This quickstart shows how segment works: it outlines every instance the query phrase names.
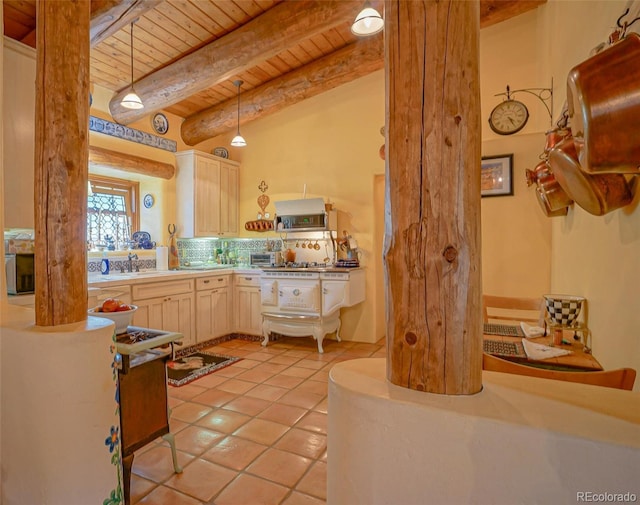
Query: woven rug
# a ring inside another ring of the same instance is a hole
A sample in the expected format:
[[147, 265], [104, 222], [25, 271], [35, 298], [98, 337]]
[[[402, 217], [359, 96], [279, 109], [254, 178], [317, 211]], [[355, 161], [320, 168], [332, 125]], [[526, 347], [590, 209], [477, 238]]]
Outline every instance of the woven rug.
[[167, 363], [167, 370], [168, 384], [175, 387], [182, 386], [208, 374], [232, 364], [242, 358], [211, 353], [200, 351], [179, 358]]

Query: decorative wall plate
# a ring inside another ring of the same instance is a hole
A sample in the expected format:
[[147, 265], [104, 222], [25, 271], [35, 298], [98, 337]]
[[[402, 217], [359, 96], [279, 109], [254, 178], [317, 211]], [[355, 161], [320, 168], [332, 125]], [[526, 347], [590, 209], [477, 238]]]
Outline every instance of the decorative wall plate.
[[213, 155], [228, 159], [229, 155], [229, 154], [228, 150], [224, 147], [215, 147], [212, 153]]
[[143, 204], [145, 208], [150, 208], [154, 205], [155, 201], [153, 196], [150, 194], [146, 194], [143, 199]]
[[153, 117], [152, 121], [152, 125], [155, 132], [159, 134], [165, 134], [168, 132], [169, 126], [168, 120], [164, 114], [160, 113], [156, 113]]

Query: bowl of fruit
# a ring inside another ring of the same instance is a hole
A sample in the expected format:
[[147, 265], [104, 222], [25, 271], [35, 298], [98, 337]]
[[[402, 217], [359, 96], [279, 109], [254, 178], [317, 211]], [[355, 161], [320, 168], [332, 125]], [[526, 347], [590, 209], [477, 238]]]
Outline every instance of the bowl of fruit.
[[122, 301], [114, 298], [106, 298], [102, 304], [88, 310], [88, 314], [91, 316], [106, 318], [111, 320], [115, 323], [116, 329], [115, 327], [116, 334], [121, 334], [126, 332], [129, 325], [131, 325], [133, 315], [138, 308], [137, 306], [123, 303]]

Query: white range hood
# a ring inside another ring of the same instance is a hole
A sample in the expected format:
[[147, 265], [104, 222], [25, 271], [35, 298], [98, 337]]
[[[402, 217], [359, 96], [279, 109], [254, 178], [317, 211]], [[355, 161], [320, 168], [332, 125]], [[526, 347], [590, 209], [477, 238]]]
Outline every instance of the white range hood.
[[321, 198], [311, 198], [307, 199], [301, 199], [281, 201], [274, 202], [276, 210], [276, 214], [280, 216], [316, 215], [325, 213], [325, 209], [324, 200]]

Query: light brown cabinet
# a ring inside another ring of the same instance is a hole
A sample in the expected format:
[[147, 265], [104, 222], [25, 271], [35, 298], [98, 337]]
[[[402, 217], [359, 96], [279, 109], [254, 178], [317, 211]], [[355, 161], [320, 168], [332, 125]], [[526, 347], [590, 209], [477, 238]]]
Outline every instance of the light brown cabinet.
[[237, 236], [239, 230], [238, 219], [238, 177], [239, 163], [195, 150], [184, 151], [176, 154], [177, 168], [176, 182], [178, 235], [184, 237]]
[[251, 335], [262, 335], [262, 330], [261, 300], [260, 291], [260, 274], [251, 275], [241, 274], [234, 274], [235, 324], [235, 328], [237, 332]]
[[196, 281], [196, 340], [198, 343], [222, 336], [232, 333], [232, 299], [229, 285], [230, 275], [221, 275], [212, 277], [198, 278]]

